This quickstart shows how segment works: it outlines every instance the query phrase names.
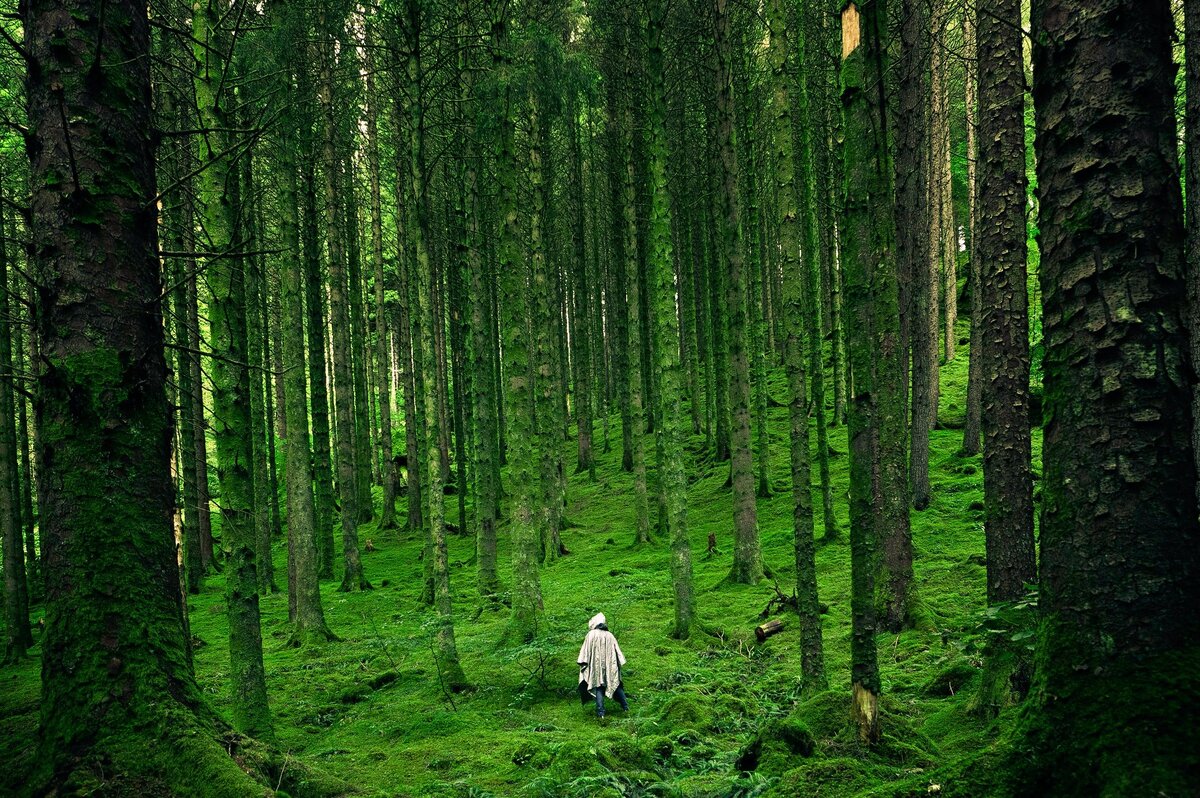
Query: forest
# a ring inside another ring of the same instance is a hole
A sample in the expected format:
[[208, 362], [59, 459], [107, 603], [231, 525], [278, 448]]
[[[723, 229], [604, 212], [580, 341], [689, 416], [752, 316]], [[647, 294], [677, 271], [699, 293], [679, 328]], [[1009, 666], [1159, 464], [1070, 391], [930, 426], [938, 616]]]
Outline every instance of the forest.
[[470, 798], [1099, 797], [1200, 796], [1200, 201], [1200, 0], [0, 0], [0, 795], [117, 798]]

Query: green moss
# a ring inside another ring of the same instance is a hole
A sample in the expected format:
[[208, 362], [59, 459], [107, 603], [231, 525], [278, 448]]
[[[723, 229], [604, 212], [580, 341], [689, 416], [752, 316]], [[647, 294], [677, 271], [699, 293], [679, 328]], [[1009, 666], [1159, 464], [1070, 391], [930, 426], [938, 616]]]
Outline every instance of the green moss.
[[819, 798], [842, 795], [846, 796], [859, 794], [878, 782], [870, 765], [862, 760], [848, 757], [839, 757], [814, 761], [788, 770], [770, 790], [765, 793], [765, 798]]
[[659, 714], [659, 720], [661, 725], [667, 728], [679, 728], [683, 727], [703, 730], [711, 727], [713, 722], [713, 715], [711, 703], [706, 701], [700, 696], [684, 693], [671, 697], [663, 707]]

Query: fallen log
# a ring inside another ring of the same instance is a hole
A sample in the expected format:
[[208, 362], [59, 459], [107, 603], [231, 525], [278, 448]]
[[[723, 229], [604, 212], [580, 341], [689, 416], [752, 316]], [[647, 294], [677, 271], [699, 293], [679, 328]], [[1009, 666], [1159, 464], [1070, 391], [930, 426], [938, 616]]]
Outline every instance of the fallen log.
[[755, 634], [758, 641], [763, 642], [768, 638], [784, 630], [784, 625], [782, 621], [778, 619], [773, 619], [755, 627]]

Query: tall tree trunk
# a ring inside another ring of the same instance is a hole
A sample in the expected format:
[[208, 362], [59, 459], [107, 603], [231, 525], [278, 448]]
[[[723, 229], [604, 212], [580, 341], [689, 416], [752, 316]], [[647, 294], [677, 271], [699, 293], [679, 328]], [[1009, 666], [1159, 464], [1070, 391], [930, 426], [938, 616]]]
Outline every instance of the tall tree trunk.
[[[34, 413], [45, 457], [40, 460], [42, 539], [46, 554], [47, 620], [42, 657], [42, 717], [36, 771], [27, 786], [38, 792], [57, 792], [76, 773], [91, 782], [91, 763], [104, 760], [106, 775], [121, 774], [130, 784], [156, 783], [169, 792], [189, 792], [195, 784], [220, 784], [228, 795], [256, 795], [262, 790], [218, 743], [219, 726], [191, 673], [170, 521], [174, 499], [170, 476], [171, 415], [166, 399], [167, 372], [159, 298], [162, 292], [156, 237], [154, 151], [150, 99], [150, 31], [145, 3], [72, 1], [25, 4], [22, 19], [31, 66], [27, 83], [30, 135], [33, 250], [38, 283], [37, 336], [49, 367], [39, 374]], [[159, 744], [185, 753], [189, 767], [146, 754]], [[87, 469], [86, 463], [110, 463], [120, 467]], [[94, 60], [103, 42], [104, 61]], [[101, 223], [79, 224], [85, 216]]]
[[[1185, 161], [1184, 184], [1187, 240], [1186, 244], [1187, 286], [1189, 302], [1188, 320], [1193, 367], [1200, 374], [1200, 0], [1184, 0], [1184, 31], [1186, 88], [1185, 119]], [[1197, 470], [1200, 471], [1200, 425], [1196, 421], [1200, 416], [1200, 380], [1194, 388], [1192, 401], [1193, 423], [1192, 443], [1197, 462]]]
[[378, 99], [376, 95], [374, 25], [368, 24], [366, 28], [366, 44], [365, 53], [367, 161], [371, 212], [371, 250], [374, 286], [377, 386], [379, 414], [378, 446], [382, 461], [381, 471], [383, 494], [383, 502], [378, 528], [383, 531], [396, 528], [396, 478], [391, 411], [391, 365], [388, 346], [389, 336], [384, 269], [381, 190], [380, 185], [380, 155], [378, 137]]
[[571, 272], [574, 285], [571, 313], [574, 374], [574, 404], [577, 433], [577, 460], [575, 473], [588, 472], [591, 480], [596, 481], [596, 467], [593, 453], [592, 356], [589, 268], [586, 249], [587, 238], [585, 220], [585, 187], [583, 175], [583, 158], [575, 93], [571, 91], [569, 98], [566, 117], [568, 142], [570, 147], [571, 189], [571, 235], [573, 239], [573, 256]]
[[911, 406], [909, 478], [914, 509], [924, 510], [930, 503], [929, 460], [930, 434], [936, 419], [938, 368], [938, 261], [931, 255], [937, 218], [937, 203], [930, 201], [936, 172], [932, 167], [932, 121], [930, 101], [932, 48], [938, 46], [931, 41], [930, 0], [901, 0], [901, 72], [898, 101], [896, 187], [897, 254], [900, 273], [911, 275], [910, 307], [904, 309], [908, 315], [911, 346]]
[[[362, 271], [358, 202], [355, 189], [358, 181], [354, 169], [354, 159], [347, 154], [339, 187], [346, 206], [347, 277], [347, 297], [353, 393], [356, 501], [357, 523], [368, 524], [374, 517], [372, 490], [373, 479], [370, 412], [372, 404], [367, 375], [367, 362], [371, 358], [363, 299], [364, 281]], [[356, 73], [359, 68], [355, 57], [351, 62]]]
[[[978, 69], [971, 66], [978, 64], [976, 10], [965, 8], [963, 14], [964, 55], [967, 66], [965, 77], [967, 190], [968, 211], [967, 216], [968, 262], [971, 291], [971, 329], [969, 343], [969, 367], [962, 452], [967, 455], [978, 455], [981, 448], [981, 416], [983, 372], [982, 353], [983, 328], [982, 319], [984, 297], [979, 249], [976, 241], [978, 208], [977, 175], [977, 117]], [[1023, 80], [1023, 58], [1018, 50], [1018, 62]], [[1021, 93], [1024, 99], [1024, 86], [1020, 85]], [[1023, 174], [1024, 164], [1020, 166]], [[1023, 118], [1021, 128], [1023, 136]]]
[[671, 211], [668, 194], [666, 168], [668, 157], [665, 123], [665, 87], [662, 42], [666, 0], [651, 0], [648, 12], [648, 66], [650, 95], [649, 138], [651, 209], [649, 249], [652, 291], [657, 310], [654, 348], [660, 388], [658, 395], [661, 405], [661, 433], [664, 467], [661, 477], [665, 493], [671, 552], [671, 569], [675, 611], [673, 634], [677, 638], [688, 638], [695, 619], [692, 566], [688, 527], [687, 483], [684, 448], [686, 425], [681, 395], [682, 371], [679, 344], [680, 333], [676, 302], [676, 284], [671, 234]]
[[305, 263], [305, 306], [313, 446], [314, 501], [319, 560], [320, 579], [334, 579], [335, 545], [333, 527], [333, 479], [331, 457], [326, 347], [325, 296], [320, 259], [320, 248], [317, 221], [316, 179], [314, 166], [315, 147], [309, 140], [303, 169], [304, 197], [304, 217], [302, 235]]
[[[625, 140], [625, 178], [623, 195], [625, 271], [622, 283], [625, 299], [626, 352], [625, 357], [627, 368], [625, 381], [629, 392], [627, 402], [631, 424], [632, 435], [630, 447], [634, 480], [634, 505], [635, 543], [648, 543], [650, 539], [650, 528], [645, 459], [645, 421], [642, 371], [641, 320], [642, 311], [640, 291], [638, 285], [638, 250], [634, 182], [634, 146], [631, 133]], [[633, 115], [627, 98], [624, 113], [624, 130], [632, 131]]]
[[[172, 289], [174, 311], [172, 325], [176, 347], [176, 374], [179, 411], [179, 450], [183, 482], [182, 499], [185, 585], [189, 593], [196, 594], [200, 592], [204, 573], [199, 526], [199, 502], [194, 444], [195, 428], [194, 388], [190, 361], [199, 355], [189, 350], [188, 315], [188, 282], [194, 280], [194, 260], [180, 259], [173, 273], [174, 283]], [[179, 221], [178, 232], [183, 225], [190, 224], [190, 213], [183, 212]]]
[[[1185, 324], [1184, 228], [1177, 155], [1171, 4], [1164, 0], [1033, 0], [1032, 19], [1043, 321], [1045, 336], [1045, 422], [1037, 672], [1022, 727], [1032, 758], [1016, 776], [1029, 795], [1185, 794], [1194, 789], [1200, 731], [1194, 700], [1200, 681], [1192, 663], [1200, 637], [1199, 524], [1196, 516], [1188, 342]], [[1095, 729], [1122, 729], [1119, 741]]]
[[[335, 456], [338, 498], [340, 502], [344, 569], [340, 590], [350, 592], [372, 588], [364, 574], [358, 543], [359, 504], [354, 384], [350, 332], [351, 318], [348, 304], [347, 263], [345, 248], [346, 231], [341, 224], [339, 206], [341, 201], [332, 73], [335, 56], [335, 41], [339, 39], [344, 20], [339, 14], [329, 18], [329, 11], [321, 10], [318, 19], [318, 31], [325, 39], [321, 47], [318, 92], [323, 118], [323, 185], [328, 261], [329, 311], [331, 323], [332, 362], [335, 427]], [[357, 285], [348, 289], [357, 292]]]
[[894, 628], [907, 618], [912, 563], [908, 517], [903, 400], [899, 345], [898, 290], [894, 260], [895, 224], [893, 215], [873, 213], [873, 208], [890, 207], [893, 197], [885, 90], [887, 13], [882, 0], [865, 0], [860, 6], [849, 2], [842, 11], [842, 101], [845, 129], [845, 227], [843, 231], [848, 306], [853, 316], [849, 334], [853, 387], [850, 407], [852, 616], [853, 622], [851, 643], [853, 711], [862, 740], [878, 741], [879, 674], [874, 638], [881, 614], [886, 625]]
[[[445, 518], [442, 460], [444, 448], [439, 428], [446, 421], [433, 394], [438, 382], [430, 376], [437, 370], [434, 335], [425, 335], [420, 342], [420, 352], [426, 377], [423, 401], [425, 433], [423, 459], [428, 475], [428, 501], [430, 536], [432, 541], [434, 600], [438, 621], [435, 637], [438, 679], [450, 690], [459, 691], [467, 686], [466, 678], [459, 663], [455, 640], [452, 613]], [[406, 0], [404, 25], [407, 45], [406, 73], [408, 93], [405, 98], [408, 116], [409, 155], [411, 179], [409, 200], [417, 221], [412, 227], [418, 283], [419, 311], [428, 329], [435, 324], [436, 287], [427, 243], [430, 231], [428, 199], [425, 193], [425, 135], [423, 105], [420, 93], [423, 84], [421, 43], [422, 0]]]
[[217, 452], [223, 548], [227, 553], [226, 605], [229, 616], [231, 678], [234, 697], [233, 724], [243, 734], [269, 738], [274, 734], [267, 701], [257, 585], [253, 507], [253, 448], [247, 349], [245, 268], [235, 225], [242, 208], [238, 207], [236, 162], [231, 163], [225, 152], [229, 143], [224, 132], [237, 127], [230, 109], [233, 94], [225, 56], [231, 38], [220, 28], [224, 15], [215, 5], [197, 2], [193, 16], [194, 84], [200, 120], [206, 131], [199, 137], [200, 163], [204, 168], [199, 177], [197, 195], [202, 226], [208, 235], [208, 250], [216, 255], [202, 259], [210, 293], [208, 308], [212, 355], [213, 423]]
[[20, 519], [17, 466], [13, 355], [12, 350], [10, 284], [8, 269], [7, 247], [3, 219], [4, 214], [0, 210], [0, 547], [3, 557], [5, 636], [4, 663], [11, 663], [23, 658], [33, 642], [29, 620], [28, 589]]
[[534, 395], [534, 413], [541, 493], [541, 511], [544, 516], [541, 545], [541, 561], [557, 559], [562, 550], [559, 525], [561, 517], [562, 497], [558, 490], [557, 454], [562, 434], [556, 411], [558, 400], [553, 352], [554, 308], [551, 271], [553, 266], [548, 263], [547, 226], [551, 178], [544, 166], [550, 150], [550, 119], [542, 101], [543, 88], [535, 88], [528, 99], [527, 105], [530, 128], [529, 175], [532, 205], [528, 221], [528, 247], [531, 263], [532, 330], [534, 347], [534, 360], [532, 372]]
[[[474, 426], [475, 450], [476, 513], [478, 520], [477, 545], [478, 576], [477, 585], [481, 596], [494, 597], [502, 590], [497, 563], [497, 542], [496, 523], [499, 513], [499, 483], [496, 478], [497, 442], [496, 432], [498, 423], [493, 395], [492, 360], [495, 343], [492, 338], [491, 275], [487, 269], [480, 251], [482, 229], [491, 229], [480, 224], [482, 211], [479, 182], [479, 173], [483, 160], [478, 152], [472, 149], [465, 155], [468, 204], [467, 232], [472, 346], [472, 422]], [[500, 98], [494, 95], [487, 95], [487, 102], [498, 102]], [[463, 90], [465, 96], [469, 89], [465, 84]]]
[[[806, 227], [805, 241], [817, 231], [810, 187], [797, 191], [796, 180], [797, 172], [793, 149], [793, 96], [802, 116], [809, 108], [806, 88], [800, 84], [799, 92], [788, 68], [792, 45], [784, 0], [769, 0], [765, 8], [769, 27], [769, 56], [772, 74], [774, 127], [772, 140], [776, 174], [778, 233], [784, 275], [783, 290], [786, 335], [784, 363], [789, 386], [790, 454], [797, 607], [801, 618], [801, 665], [805, 691], [816, 692], [826, 688], [816, 574], [807, 401], [804, 343], [805, 320], [804, 282], [801, 261], [802, 223]], [[816, 252], [806, 246], [802, 252], [810, 272], [816, 265]], [[819, 297], [811, 297], [813, 318], [819, 318]], [[798, 48], [803, 52], [805, 37], [803, 29], [797, 28]], [[802, 222], [798, 204], [801, 193], [807, 201]], [[813, 176], [811, 170], [803, 170], [802, 179], [809, 182]], [[800, 161], [811, 164], [808, 154], [803, 152]], [[811, 139], [806, 136], [801, 147], [811, 147]], [[819, 338], [808, 344], [819, 349]]]
[[[956, 261], [957, 237], [953, 207], [950, 119], [951, 106], [949, 92], [951, 62], [949, 58], [949, 27], [954, 10], [949, 0], [934, 0], [932, 25], [931, 84], [932, 108], [930, 122], [932, 134], [932, 158], [930, 170], [934, 212], [933, 259], [940, 264], [937, 278], [941, 285], [942, 352], [944, 361], [948, 363], [956, 356], [957, 287]], [[934, 412], [936, 416], [937, 404], [935, 399]]]
[[[985, 538], [987, 557], [987, 598], [990, 605], [1018, 600], [1024, 595], [1026, 584], [1036, 581], [1036, 554], [1034, 537], [1029, 404], [1029, 376], [1030, 366], [1026, 269], [1024, 83], [1020, 0], [1000, 0], [979, 18], [978, 69], [980, 99], [979, 210], [971, 262], [982, 264], [981, 278], [973, 287], [973, 308], [978, 308], [979, 361], [984, 449]], [[988, 660], [979, 696], [986, 711], [995, 711], [1012, 702], [1012, 693], [1023, 694], [1029, 675], [1006, 644], [996, 646]]]
[[985, 515], [989, 603], [1014, 601], [1024, 595], [1025, 585], [1036, 579], [1031, 462], [1031, 439], [1029, 409], [1029, 376], [1030, 366], [1026, 269], [1024, 85], [1020, 0], [998, 0], [979, 20], [979, 90], [980, 94], [979, 217], [976, 241], [983, 275], [974, 297], [981, 306], [981, 363], [985, 375], [982, 383]]
[[263, 258], [257, 251], [261, 248], [257, 223], [257, 201], [254, 195], [253, 148], [248, 148], [240, 162], [241, 195], [243, 199], [242, 246], [251, 252], [243, 262], [246, 303], [246, 351], [249, 386], [249, 409], [252, 462], [252, 509], [258, 590], [262, 594], [279, 592], [274, 577], [270, 513], [270, 485], [267, 450], [267, 438], [271, 426], [265, 410], [265, 397], [269, 387], [263, 353], [265, 326], [260, 306], [266, 286]]
[[[282, 141], [277, 151], [282, 190], [279, 204], [283, 251], [280, 276], [280, 334], [281, 362], [287, 367], [278, 374], [284, 385], [284, 416], [288, 434], [285, 441], [288, 535], [289, 619], [292, 625], [289, 643], [294, 646], [304, 646], [336, 639], [326, 623], [319, 587], [320, 562], [318, 517], [314, 496], [313, 462], [309, 436], [309, 407], [306, 364], [305, 331], [307, 319], [303, 305], [306, 271], [299, 228], [300, 194], [297, 186], [299, 146], [297, 130], [306, 112], [297, 109], [285, 117]], [[305, 13], [281, 2], [272, 9], [279, 17], [281, 65], [290, 82], [295, 77], [297, 94], [305, 104], [311, 102], [313, 89], [304, 64], [292, 44], [307, 29]]]
[[495, 105], [496, 122], [495, 159], [499, 193], [498, 204], [500, 227], [497, 249], [501, 296], [499, 323], [503, 334], [506, 441], [508, 448], [512, 500], [510, 519], [514, 578], [510, 635], [520, 640], [531, 640], [536, 628], [536, 618], [543, 610], [538, 563], [538, 547], [541, 537], [535, 510], [537, 498], [537, 472], [536, 451], [533, 445], [533, 395], [529, 377], [528, 291], [526, 271], [519, 249], [516, 183], [518, 169], [514, 142], [515, 114], [512, 95], [514, 78], [508, 33], [507, 2], [493, 0], [490, 8], [493, 67], [499, 82], [499, 96]]
[[37, 346], [30, 327], [28, 346], [26, 339], [26, 324], [32, 324], [32, 315], [26, 312], [28, 300], [21, 289], [27, 282], [26, 276], [14, 274], [13, 300], [19, 309], [13, 315], [13, 326], [14, 378], [17, 423], [15, 440], [18, 454], [18, 495], [21, 524], [25, 547], [24, 556], [29, 601], [40, 600], [43, 589], [41, 561], [38, 553], [36, 535], [36, 522], [33, 505], [32, 487], [36, 477], [34, 470], [35, 457], [31, 452], [34, 442], [31, 434], [27, 404], [28, 387], [23, 390], [17, 384], [17, 374], [24, 375], [22, 381], [29, 385], [29, 375], [35, 370]]
[[732, 481], [733, 485], [734, 555], [730, 579], [737, 583], [755, 584], [763, 577], [763, 563], [758, 530], [750, 428], [749, 364], [746, 347], [746, 278], [738, 192], [738, 171], [734, 131], [734, 112], [732, 92], [732, 53], [728, 0], [714, 0], [714, 32], [716, 43], [717, 144], [721, 162], [722, 244], [729, 266], [729, 279], [727, 301], [730, 316], [728, 356], [730, 379]]

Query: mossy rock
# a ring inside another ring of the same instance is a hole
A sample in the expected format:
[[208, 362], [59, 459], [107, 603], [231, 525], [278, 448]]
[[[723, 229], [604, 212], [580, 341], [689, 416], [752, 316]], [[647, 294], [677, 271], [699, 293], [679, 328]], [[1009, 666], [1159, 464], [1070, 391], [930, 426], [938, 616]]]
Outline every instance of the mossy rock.
[[922, 689], [923, 694], [927, 696], [950, 696], [962, 692], [964, 686], [979, 674], [979, 670], [964, 659], [959, 659], [949, 663], [940, 669], [932, 678], [925, 682]]
[[668, 729], [691, 728], [704, 730], [712, 728], [713, 718], [711, 709], [700, 696], [684, 693], [673, 697], [668, 700], [659, 714], [659, 721]]

